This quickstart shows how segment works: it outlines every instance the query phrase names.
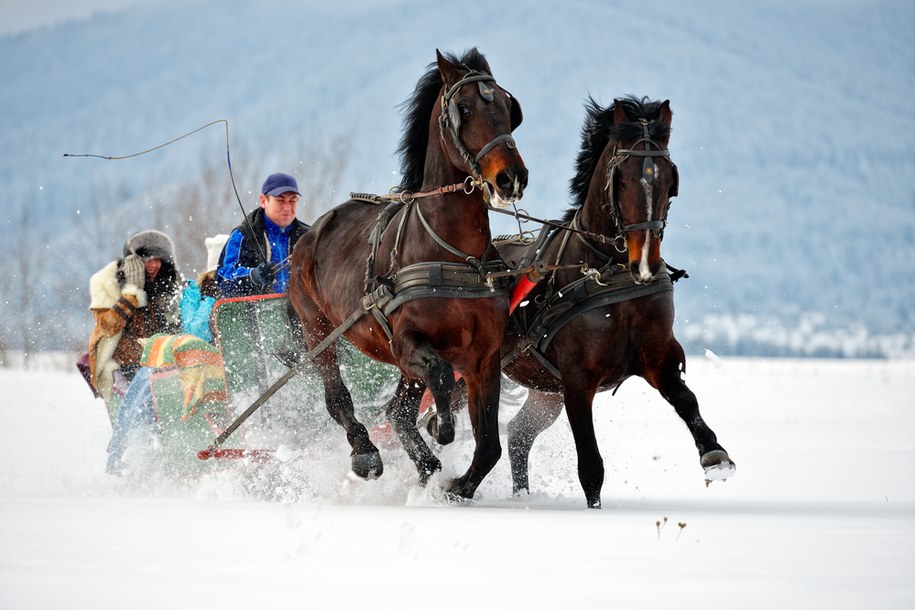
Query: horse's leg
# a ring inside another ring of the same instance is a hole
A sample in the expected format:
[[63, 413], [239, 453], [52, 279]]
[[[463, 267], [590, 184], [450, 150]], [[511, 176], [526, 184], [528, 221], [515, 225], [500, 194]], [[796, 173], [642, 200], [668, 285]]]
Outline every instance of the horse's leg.
[[[371, 441], [366, 427], [355, 419], [352, 397], [341, 376], [338, 360], [336, 343], [333, 343], [314, 357], [313, 361], [317, 372], [323, 383], [326, 407], [329, 414], [336, 423], [344, 428], [348, 442], [352, 448], [351, 457], [351, 466], [354, 473], [363, 478], [375, 478], [381, 476], [384, 469], [378, 450]], [[293, 289], [290, 293], [292, 305], [301, 322], [301, 331], [309, 349], [312, 349], [333, 331], [333, 326], [319, 311], [313, 301], [299, 291]]]
[[[455, 431], [451, 407], [451, 397], [455, 384], [453, 367], [439, 355], [432, 348], [422, 337], [415, 333], [407, 332], [394, 341], [394, 355], [400, 365], [409, 375], [423, 379], [433, 396], [436, 406], [436, 424], [430, 427], [430, 432], [438, 444], [446, 445], [454, 441]], [[415, 428], [416, 422], [414, 413], [413, 427]]]
[[475, 446], [472, 462], [466, 473], [460, 477], [449, 482], [444, 486], [447, 492], [460, 498], [472, 498], [478, 486], [495, 465], [502, 454], [498, 426], [498, 411], [500, 391], [500, 373], [498, 353], [482, 365], [481, 371], [465, 375], [468, 394], [468, 410], [474, 434]]
[[327, 411], [337, 424], [344, 428], [347, 440], [352, 448], [351, 457], [351, 466], [354, 473], [363, 478], [377, 478], [383, 473], [383, 465], [378, 450], [370, 439], [366, 427], [355, 418], [353, 401], [350, 393], [343, 381], [338, 364], [336, 344], [332, 344], [315, 358], [316, 368], [323, 381]]
[[389, 421], [407, 453], [418, 469], [420, 480], [420, 484], [424, 486], [433, 473], [441, 470], [441, 463], [434, 455], [422, 438], [416, 425], [419, 404], [426, 386], [401, 376], [394, 395], [386, 407], [386, 414]]
[[[449, 405], [453, 419], [453, 414], [467, 407], [467, 394], [466, 383], [462, 376], [456, 375], [455, 385], [451, 393], [451, 397]], [[433, 402], [429, 408], [417, 422], [418, 429], [425, 429], [431, 438], [438, 438], [438, 420], [437, 416], [438, 408], [433, 395]]]
[[600, 494], [605, 474], [602, 458], [597, 444], [593, 421], [593, 399], [597, 388], [573, 372], [563, 370], [563, 378], [564, 398], [567, 416], [569, 420], [577, 451], [579, 481], [584, 491], [588, 508], [601, 508]]
[[685, 364], [685, 358], [679, 344], [675, 342], [657, 372], [649, 371], [645, 378], [675, 409], [690, 431], [700, 456], [700, 464], [704, 470], [707, 483], [714, 480], [724, 480], [736, 473], [736, 465], [722, 446], [718, 443], [716, 435], [709, 427], [701, 416], [696, 396], [687, 386], [682, 378], [682, 371]]
[[508, 450], [511, 467], [513, 493], [518, 494], [529, 491], [529, 456], [531, 448], [537, 436], [552, 425], [562, 411], [563, 403], [561, 395], [530, 390], [528, 398], [525, 403], [508, 424]]

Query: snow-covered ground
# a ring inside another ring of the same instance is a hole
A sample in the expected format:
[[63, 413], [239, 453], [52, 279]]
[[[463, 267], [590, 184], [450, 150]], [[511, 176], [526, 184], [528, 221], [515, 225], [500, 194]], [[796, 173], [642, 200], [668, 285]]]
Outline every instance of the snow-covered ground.
[[[83, 381], [74, 374], [0, 370], [0, 608], [314, 608], [337, 607], [392, 608], [589, 608], [914, 608], [915, 597], [915, 361], [744, 360], [711, 358], [690, 360], [687, 380], [699, 397], [704, 416], [738, 464], [736, 478], [706, 488], [688, 432], [671, 409], [641, 380], [626, 381], [615, 398], [601, 394], [595, 416], [607, 471], [602, 511], [587, 510], [575, 476], [574, 450], [564, 418], [541, 438], [532, 455], [532, 496], [512, 498], [506, 458], [501, 461], [470, 505], [444, 505], [433, 491], [415, 488], [415, 474], [399, 449], [383, 450], [387, 471], [379, 481], [365, 482], [346, 479], [348, 456], [339, 431], [333, 429], [310, 450], [294, 452], [289, 461], [262, 471], [213, 473], [192, 481], [133, 481], [103, 474], [109, 427], [102, 403], [91, 399]], [[464, 471], [470, 457], [466, 425], [455, 445], [442, 452], [446, 475]]]

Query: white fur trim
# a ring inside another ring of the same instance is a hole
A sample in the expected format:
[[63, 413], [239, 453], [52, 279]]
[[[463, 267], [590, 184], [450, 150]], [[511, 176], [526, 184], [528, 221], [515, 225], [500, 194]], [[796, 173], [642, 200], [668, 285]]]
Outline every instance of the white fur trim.
[[96, 388], [102, 398], [107, 402], [111, 399], [111, 393], [114, 382], [113, 377], [113, 372], [119, 369], [118, 363], [112, 359], [113, 352], [120, 339], [121, 334], [119, 333], [113, 337], [101, 339], [98, 345], [98, 353], [97, 358], [102, 358], [105, 351], [105, 361], [99, 360], [96, 369]]
[[109, 309], [119, 300], [122, 295], [120, 287], [117, 278], [117, 261], [112, 261], [90, 278], [90, 309]]
[[134, 283], [127, 283], [121, 290], [121, 295], [132, 295], [136, 297], [138, 302], [136, 307], [145, 307], [147, 304], [147, 296], [145, 290], [138, 288]]

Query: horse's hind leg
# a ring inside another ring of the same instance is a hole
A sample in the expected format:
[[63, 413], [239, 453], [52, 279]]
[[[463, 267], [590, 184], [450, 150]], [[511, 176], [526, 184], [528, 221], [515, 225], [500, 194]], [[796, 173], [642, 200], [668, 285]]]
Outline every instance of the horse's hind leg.
[[425, 485], [432, 474], [441, 469], [441, 463], [433, 454], [422, 438], [416, 425], [420, 400], [425, 389], [425, 385], [401, 376], [394, 395], [386, 407], [387, 417], [410, 458], [418, 469], [421, 485]]
[[646, 376], [649, 383], [657, 388], [661, 394], [675, 409], [677, 413], [685, 423], [694, 439], [700, 458], [700, 463], [704, 470], [707, 484], [714, 480], [724, 480], [736, 473], [736, 465], [719, 443], [715, 434], [701, 416], [696, 396], [687, 386], [682, 378], [682, 366], [685, 361], [680, 348], [678, 357], [674, 354], [668, 356], [664, 365], [658, 374]]
[[508, 451], [511, 467], [513, 494], [518, 494], [529, 491], [529, 455], [533, 444], [537, 436], [552, 425], [556, 420], [562, 411], [563, 403], [561, 395], [547, 393], [531, 390], [525, 403], [508, 424]]

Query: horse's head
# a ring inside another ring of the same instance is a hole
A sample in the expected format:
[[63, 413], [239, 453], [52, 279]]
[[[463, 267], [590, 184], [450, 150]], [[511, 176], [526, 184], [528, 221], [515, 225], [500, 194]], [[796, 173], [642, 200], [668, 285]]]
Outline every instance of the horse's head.
[[522, 122], [521, 108], [516, 99], [496, 84], [486, 61], [479, 56], [480, 66], [475, 69], [453, 63], [437, 51], [437, 63], [443, 84], [437, 118], [444, 152], [454, 166], [484, 183], [484, 188], [490, 192], [490, 203], [497, 207], [502, 207], [522, 197], [528, 178], [528, 172], [510, 133]]
[[667, 100], [661, 103], [626, 99], [614, 101], [613, 124], [606, 154], [608, 158], [603, 208], [615, 227], [617, 241], [625, 244], [630, 272], [637, 283], [650, 283], [661, 268], [660, 244], [663, 238], [670, 201], [678, 193], [678, 171], [669, 157], [668, 145], [672, 113]]

